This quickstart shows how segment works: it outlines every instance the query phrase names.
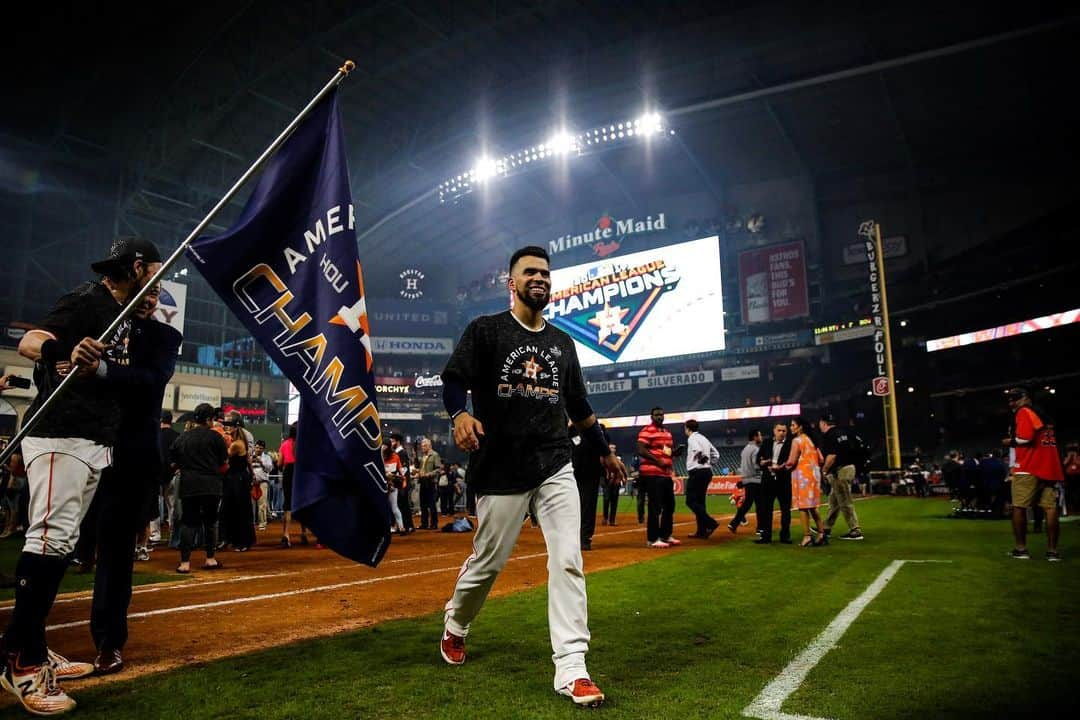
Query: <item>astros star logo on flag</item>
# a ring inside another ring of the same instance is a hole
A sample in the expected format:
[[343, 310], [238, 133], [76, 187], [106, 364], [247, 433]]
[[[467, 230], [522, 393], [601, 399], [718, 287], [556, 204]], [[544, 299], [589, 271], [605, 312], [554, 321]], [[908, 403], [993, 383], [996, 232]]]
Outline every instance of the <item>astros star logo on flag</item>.
[[359, 298], [351, 307], [342, 306], [334, 317], [328, 321], [332, 324], [345, 326], [357, 336], [359, 341], [364, 346], [367, 362], [367, 370], [371, 370], [373, 366], [373, 359], [368, 318], [366, 310], [366, 303], [364, 297], [364, 287], [360, 262], [356, 262]]

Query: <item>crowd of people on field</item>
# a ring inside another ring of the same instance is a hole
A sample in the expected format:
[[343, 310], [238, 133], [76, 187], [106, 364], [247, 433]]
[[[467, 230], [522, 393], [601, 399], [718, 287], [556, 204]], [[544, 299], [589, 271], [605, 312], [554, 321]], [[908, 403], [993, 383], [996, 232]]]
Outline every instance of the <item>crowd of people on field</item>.
[[[387, 483], [387, 500], [393, 519], [390, 532], [406, 536], [417, 530], [440, 530], [440, 518], [455, 518], [457, 512], [464, 510], [471, 518], [476, 516], [476, 496], [467, 489], [465, 467], [453, 462], [445, 464], [429, 438], [421, 438], [415, 449], [411, 450], [405, 444], [401, 433], [391, 433], [384, 442], [382, 452]], [[413, 516], [418, 516], [418, 526]]]

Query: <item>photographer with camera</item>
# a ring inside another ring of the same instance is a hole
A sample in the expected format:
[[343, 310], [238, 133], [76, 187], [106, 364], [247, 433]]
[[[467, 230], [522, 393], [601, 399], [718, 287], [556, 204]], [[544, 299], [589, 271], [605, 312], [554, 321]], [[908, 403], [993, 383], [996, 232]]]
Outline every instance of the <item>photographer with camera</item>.
[[699, 425], [696, 419], [688, 419], [684, 424], [684, 429], [687, 435], [688, 443], [687, 469], [688, 473], [685, 496], [686, 505], [695, 515], [697, 522], [696, 531], [688, 537], [703, 539], [708, 539], [719, 526], [719, 522], [707, 514], [706, 499], [709, 485], [712, 479], [712, 463], [719, 459], [719, 453], [715, 447], [699, 430]]

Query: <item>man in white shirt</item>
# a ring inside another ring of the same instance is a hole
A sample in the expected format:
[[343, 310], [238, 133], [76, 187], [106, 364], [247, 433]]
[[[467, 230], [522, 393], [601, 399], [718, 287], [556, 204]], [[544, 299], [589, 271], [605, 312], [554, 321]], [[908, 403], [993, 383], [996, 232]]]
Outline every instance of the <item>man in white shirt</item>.
[[719, 453], [709, 440], [698, 431], [699, 426], [697, 420], [689, 419], [684, 423], [684, 429], [688, 438], [687, 455], [687, 465], [688, 475], [685, 494], [686, 505], [695, 514], [697, 521], [697, 531], [688, 537], [706, 539], [717, 529], [719, 523], [707, 513], [706, 504], [707, 490], [712, 479], [712, 463], [719, 460]]

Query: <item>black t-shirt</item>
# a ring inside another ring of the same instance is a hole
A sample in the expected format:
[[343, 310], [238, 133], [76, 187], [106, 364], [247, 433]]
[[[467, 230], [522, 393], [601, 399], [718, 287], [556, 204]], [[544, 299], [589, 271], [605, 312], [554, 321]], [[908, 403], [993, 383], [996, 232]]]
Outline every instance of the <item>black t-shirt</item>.
[[[120, 394], [103, 379], [91, 376], [73, 379], [61, 397], [31, 431], [34, 437], [77, 437], [110, 446], [114, 444], [121, 417]], [[54, 335], [58, 344], [57, 357], [68, 360], [75, 345], [86, 337], [98, 338], [123, 309], [100, 282], [88, 282], [60, 298], [39, 327]], [[34, 379], [39, 391], [27, 411], [32, 416], [62, 381], [55, 368], [39, 361], [35, 367]], [[113, 347], [105, 353], [108, 358], [119, 364], [127, 364], [127, 336], [131, 321], [125, 321], [108, 342]]]
[[179, 433], [171, 427], [160, 428], [159, 439], [159, 454], [162, 468], [161, 481], [163, 485], [167, 485], [171, 480], [174, 474], [171, 467], [170, 452], [172, 445], [179, 438]]
[[959, 487], [961, 484], [961, 467], [960, 463], [952, 459], [947, 459], [942, 466], [942, 476], [944, 484], [949, 488]]
[[830, 472], [835, 472], [846, 465], [856, 465], [858, 460], [849, 431], [838, 426], [834, 426], [824, 434], [821, 446], [821, 450], [824, 456], [836, 455], [836, 460], [830, 468]]
[[170, 460], [180, 468], [180, 476], [178, 492], [180, 497], [203, 495], [221, 496], [222, 490], [222, 475], [219, 471], [228, 458], [228, 449], [224, 438], [216, 431], [204, 426], [197, 426], [179, 436], [172, 445], [170, 451]]
[[479, 449], [471, 454], [468, 483], [480, 494], [512, 494], [531, 490], [571, 461], [571, 445], [568, 434], [566, 409], [568, 400], [583, 400], [587, 394], [573, 341], [567, 334], [548, 323], [539, 331], [532, 331], [521, 325], [508, 311], [495, 315], [478, 317], [469, 324], [443, 372], [443, 378], [455, 378], [472, 391], [473, 415], [483, 424], [485, 435], [481, 437]]

